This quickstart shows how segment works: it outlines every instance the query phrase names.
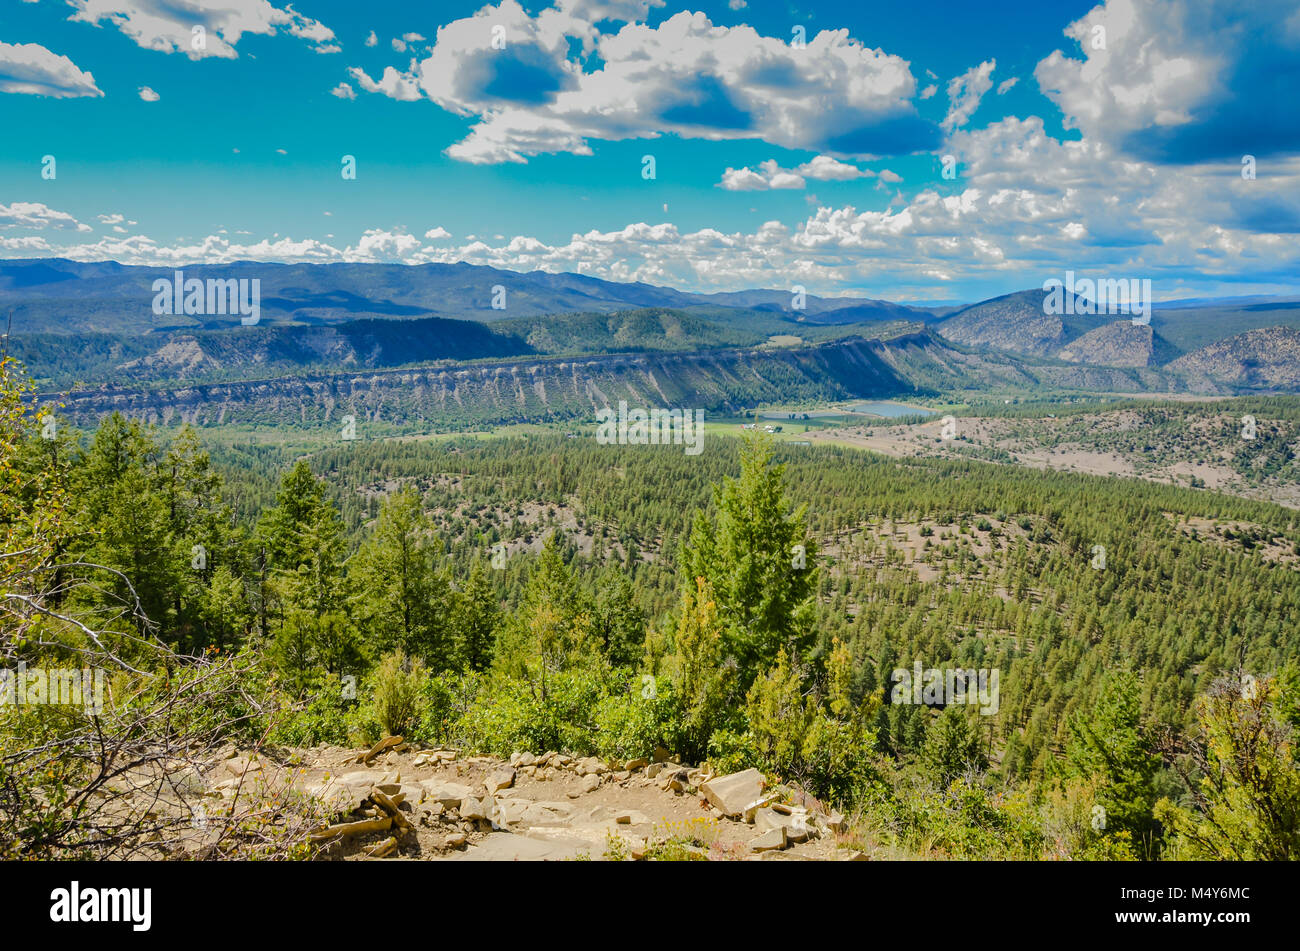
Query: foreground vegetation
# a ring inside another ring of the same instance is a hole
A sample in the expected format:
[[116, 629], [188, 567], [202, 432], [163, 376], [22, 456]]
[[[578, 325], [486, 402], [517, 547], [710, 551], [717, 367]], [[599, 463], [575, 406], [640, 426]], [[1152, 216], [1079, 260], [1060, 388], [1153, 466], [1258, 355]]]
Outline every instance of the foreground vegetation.
[[[1295, 514], [1270, 505], [1162, 486], [956, 461], [891, 460], [845, 449], [780, 449], [764, 439], [713, 439], [698, 458], [667, 447], [616, 447], [550, 434], [504, 440], [352, 443], [293, 460], [275, 446], [228, 447], [211, 458], [192, 431], [156, 432], [112, 415], [88, 438], [60, 428], [50, 440], [24, 411], [14, 367], [6, 366], [0, 436], [3, 608], [0, 650], [5, 666], [111, 666], [114, 687], [99, 718], [55, 707], [0, 707], [0, 853], [33, 855], [99, 854], [140, 829], [87, 820], [88, 785], [103, 784], [103, 758], [48, 754], [95, 744], [94, 735], [146, 737], [153, 762], [218, 743], [301, 745], [371, 742], [386, 733], [500, 754], [550, 749], [628, 759], [664, 747], [684, 761], [709, 761], [719, 772], [757, 765], [847, 809], [864, 846], [879, 855], [975, 858], [1291, 858], [1300, 853], [1300, 774], [1294, 746], [1300, 714], [1297, 662], [1300, 571], [1263, 555], [1260, 544], [1300, 546]], [[998, 670], [1001, 702], [990, 716], [971, 705], [897, 702], [892, 673], [921, 667]], [[1250, 523], [1253, 544], [1225, 545], [1179, 529], [1191, 517]], [[252, 814], [241, 817], [233, 854], [295, 855], [289, 842], [267, 841]]]

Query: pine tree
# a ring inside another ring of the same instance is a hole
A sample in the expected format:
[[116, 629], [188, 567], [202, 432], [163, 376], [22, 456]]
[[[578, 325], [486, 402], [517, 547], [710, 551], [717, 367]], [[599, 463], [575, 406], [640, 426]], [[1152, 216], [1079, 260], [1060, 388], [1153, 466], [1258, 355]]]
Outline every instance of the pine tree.
[[715, 515], [711, 521], [701, 512], [696, 514], [689, 542], [680, 559], [685, 578], [707, 578], [727, 631], [726, 650], [736, 659], [749, 682], [758, 671], [767, 669], [782, 648], [803, 654], [812, 639], [812, 595], [815, 590], [815, 545], [805, 534], [803, 507], [790, 514], [785, 498], [783, 484], [784, 465], [772, 465], [772, 439], [761, 434], [745, 441], [741, 455], [741, 475], [714, 487]]

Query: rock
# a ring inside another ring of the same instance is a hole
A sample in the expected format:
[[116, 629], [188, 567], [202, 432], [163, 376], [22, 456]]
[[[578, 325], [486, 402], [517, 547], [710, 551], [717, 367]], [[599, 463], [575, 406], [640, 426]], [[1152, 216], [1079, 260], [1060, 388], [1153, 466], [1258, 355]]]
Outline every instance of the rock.
[[787, 847], [785, 827], [776, 827], [763, 833], [751, 841], [750, 848], [753, 852], [779, 851]]
[[611, 777], [614, 782], [625, 782], [630, 779], [631, 773], [627, 771], [620, 771], [611, 774]]
[[625, 810], [616, 813], [614, 818], [617, 824], [631, 824], [633, 820], [633, 813], [629, 810]]
[[227, 760], [223, 764], [228, 771], [237, 777], [243, 777], [246, 773], [261, 770], [261, 764], [254, 758], [246, 756], [237, 756]]
[[630, 857], [636, 861], [644, 860], [648, 851], [648, 845], [646, 839], [638, 837], [628, 837], [628, 848]]
[[464, 800], [473, 796], [473, 790], [469, 787], [462, 784], [437, 780], [427, 780], [420, 784], [426, 794], [426, 801], [440, 802], [444, 807], [455, 808]]
[[868, 861], [869, 858], [866, 854], [856, 850], [844, 850], [844, 854], [839, 855], [837, 860], [844, 861]]
[[397, 839], [393, 836], [363, 850], [371, 857], [380, 858], [389, 854], [397, 848]]
[[337, 824], [325, 827], [312, 833], [310, 837], [312, 841], [321, 841], [332, 838], [338, 835], [349, 836], [378, 831], [385, 831], [391, 827], [393, 819], [387, 817], [380, 819], [371, 819], [354, 822]]
[[838, 810], [830, 812], [832, 813], [824, 820], [826, 825], [832, 832], [839, 833], [845, 831], [847, 824], [845, 818]]
[[584, 776], [579, 788], [582, 793], [588, 793], [593, 792], [601, 786], [601, 778], [598, 774], [590, 773]]
[[597, 775], [605, 773], [609, 771], [607, 766], [596, 757], [588, 757], [578, 761], [576, 771], [581, 775]]
[[467, 836], [463, 833], [458, 832], [448, 835], [445, 841], [446, 847], [453, 848], [461, 848], [465, 846], [467, 842]]
[[652, 756], [652, 762], [659, 763], [667, 762], [670, 758], [668, 750], [661, 746], [656, 748]]
[[530, 767], [536, 765], [539, 759], [533, 754], [529, 752], [524, 752], [519, 755], [519, 760], [517, 765], [525, 767]]
[[515, 780], [516, 772], [514, 768], [503, 768], [491, 773], [484, 782], [488, 795], [492, 795], [500, 790], [512, 787]]
[[726, 815], [732, 817], [742, 816], [749, 805], [761, 797], [765, 783], [763, 775], [759, 770], [752, 768], [741, 772], [712, 778], [701, 787], [701, 791], [707, 800]]
[[624, 765], [624, 770], [630, 773], [645, 768], [649, 765], [649, 761], [644, 758], [628, 760]]
[[653, 779], [658, 776], [663, 769], [663, 763], [654, 763], [648, 765], [646, 769], [646, 775], [648, 779]]
[[390, 736], [380, 740], [366, 753], [360, 758], [362, 763], [367, 764], [379, 754], [402, 744], [404, 739], [400, 736]]
[[762, 809], [771, 805], [775, 797], [774, 795], [769, 795], [756, 800], [745, 807], [743, 814], [743, 818], [746, 823], [753, 824], [755, 821], [755, 816], [758, 810]]
[[459, 804], [459, 811], [462, 818], [468, 820], [479, 820], [488, 818], [483, 803], [479, 799], [472, 797], [467, 797]]

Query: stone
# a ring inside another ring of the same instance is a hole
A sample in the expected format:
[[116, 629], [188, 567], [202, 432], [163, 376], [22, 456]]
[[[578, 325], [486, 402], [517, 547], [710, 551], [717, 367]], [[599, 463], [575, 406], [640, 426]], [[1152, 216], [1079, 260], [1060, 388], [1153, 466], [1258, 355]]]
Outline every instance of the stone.
[[491, 772], [484, 782], [488, 795], [492, 795], [503, 789], [507, 789], [513, 786], [515, 780], [516, 772], [514, 768], [505, 768]]
[[663, 769], [663, 763], [654, 763], [648, 765], [646, 768], [646, 775], [648, 779], [653, 779], [657, 777]]
[[463, 800], [472, 797], [473, 792], [471, 788], [462, 784], [437, 780], [427, 780], [420, 784], [426, 793], [426, 801], [440, 802], [444, 807], [453, 808], [458, 807]]
[[616, 782], [625, 782], [630, 779], [631, 773], [628, 771], [620, 771], [611, 774], [612, 780]]
[[468, 797], [460, 802], [459, 811], [462, 818], [468, 820], [478, 820], [485, 819], [487, 815], [483, 804], [478, 798]]
[[729, 817], [742, 816], [749, 805], [761, 797], [765, 783], [763, 775], [759, 770], [753, 768], [737, 773], [714, 777], [702, 785], [701, 791], [709, 802]]
[[467, 842], [467, 836], [463, 833], [458, 832], [448, 835], [445, 841], [446, 846], [452, 848], [461, 848], [465, 846]]
[[579, 788], [582, 793], [588, 793], [593, 792], [601, 786], [601, 777], [597, 774], [591, 773], [584, 776]]
[[649, 764], [648, 760], [644, 758], [638, 758], [626, 761], [624, 765], [624, 770], [630, 773], [646, 768]]
[[652, 757], [652, 762], [659, 763], [667, 762], [670, 758], [668, 750], [661, 746], [656, 748]]
[[367, 753], [363, 754], [360, 760], [362, 763], [367, 764], [379, 754], [402, 744], [404, 739], [400, 736], [392, 736], [390, 735], [376, 743]]
[[397, 841], [396, 837], [389, 837], [389, 838], [369, 847], [364, 850], [369, 857], [379, 858], [383, 857], [394, 851], [397, 847]]
[[778, 851], [787, 848], [785, 827], [777, 827], [764, 832], [750, 842], [750, 849], [754, 852]]
[[349, 836], [378, 831], [385, 831], [392, 827], [392, 820], [389, 816], [381, 819], [370, 819], [332, 825], [320, 829], [310, 835], [311, 841], [321, 841], [332, 838], [338, 835]]
[[743, 818], [746, 823], [753, 824], [755, 821], [755, 816], [758, 810], [762, 809], [771, 805], [775, 798], [775, 795], [769, 795], [756, 800], [745, 807], [743, 814]]
[[518, 766], [528, 767], [535, 766], [539, 759], [533, 754], [529, 752], [522, 752], [519, 756]]
[[824, 820], [826, 825], [832, 832], [841, 833], [846, 830], [847, 824], [845, 818], [838, 810], [830, 812], [832, 813]]
[[261, 764], [256, 759], [245, 756], [237, 756], [227, 760], [223, 764], [228, 771], [237, 777], [243, 777], [246, 773], [261, 770]]

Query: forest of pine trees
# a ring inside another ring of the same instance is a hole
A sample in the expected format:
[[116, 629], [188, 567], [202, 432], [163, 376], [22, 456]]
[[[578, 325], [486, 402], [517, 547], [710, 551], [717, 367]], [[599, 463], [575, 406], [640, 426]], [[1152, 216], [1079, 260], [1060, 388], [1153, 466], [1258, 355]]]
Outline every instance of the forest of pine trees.
[[[858, 835], [903, 854], [1026, 858], [1295, 857], [1300, 847], [1300, 769], [1296, 766], [1300, 574], [1290, 562], [1179, 530], [1192, 517], [1250, 522], [1260, 537], [1300, 546], [1298, 516], [1277, 506], [1137, 482], [951, 461], [889, 459], [843, 448], [780, 449], [762, 437], [712, 440], [701, 457], [545, 435], [492, 440], [366, 442], [319, 450], [304, 458], [254, 444], [209, 449], [192, 429], [153, 429], [113, 414], [91, 434], [60, 426], [51, 440], [22, 408], [18, 373], [5, 366], [0, 462], [5, 575], [4, 664], [68, 662], [92, 632], [123, 660], [123, 677], [151, 662], [143, 643], [157, 640], [193, 665], [236, 655], [262, 700], [248, 722], [285, 746], [370, 743], [388, 733], [499, 754], [552, 748], [610, 757], [644, 756], [657, 748], [725, 770], [756, 766], [834, 800], [852, 816]], [[891, 672], [916, 664], [1000, 671], [999, 711], [890, 702]], [[12, 801], [41, 781], [0, 769], [0, 787]], [[909, 552], [898, 531], [921, 524], [922, 550]], [[1, 755], [34, 738], [8, 729]], [[1096, 545], [1107, 551], [1104, 571], [1091, 562]]]

